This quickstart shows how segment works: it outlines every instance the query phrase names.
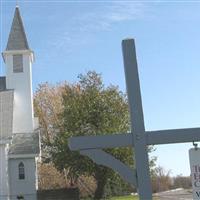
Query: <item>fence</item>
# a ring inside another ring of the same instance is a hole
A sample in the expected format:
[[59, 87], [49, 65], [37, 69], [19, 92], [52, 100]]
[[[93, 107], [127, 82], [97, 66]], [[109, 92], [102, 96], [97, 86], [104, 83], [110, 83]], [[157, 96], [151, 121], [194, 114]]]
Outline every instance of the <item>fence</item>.
[[[46, 190], [42, 190], [37, 192], [37, 200], [79, 200], [79, 189], [77, 188], [64, 188], [64, 189]], [[20, 197], [21, 196], [14, 196], [0, 195], [0, 200], [14, 200], [18, 199], [25, 200], [29, 200], [36, 199], [36, 194], [27, 194]]]
[[79, 200], [79, 192], [78, 188], [68, 188], [64, 189], [48, 190], [38, 191], [38, 200]]

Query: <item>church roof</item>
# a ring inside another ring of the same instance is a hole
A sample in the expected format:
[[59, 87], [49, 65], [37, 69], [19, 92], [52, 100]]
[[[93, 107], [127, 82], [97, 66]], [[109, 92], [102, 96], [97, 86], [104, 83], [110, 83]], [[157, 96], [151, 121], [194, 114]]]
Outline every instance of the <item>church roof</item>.
[[0, 77], [0, 91], [5, 91], [6, 89], [6, 77]]
[[6, 51], [15, 50], [29, 50], [29, 46], [27, 40], [22, 20], [19, 9], [19, 7], [16, 7], [14, 16], [11, 29], [9, 36], [8, 42], [7, 44]]
[[12, 128], [13, 110], [14, 94], [14, 90], [6, 90], [4, 86], [5, 86], [5, 84], [4, 79], [0, 78], [0, 84], [1, 88], [3, 86], [2, 90], [0, 90], [0, 126], [0, 140], [2, 139], [6, 139], [10, 137], [11, 137], [12, 133]]
[[39, 131], [32, 133], [18, 133], [14, 135], [13, 136], [10, 147], [9, 148], [9, 153], [8, 151], [9, 157], [11, 157], [15, 155], [28, 155], [32, 154], [37, 155], [40, 153], [39, 133]]

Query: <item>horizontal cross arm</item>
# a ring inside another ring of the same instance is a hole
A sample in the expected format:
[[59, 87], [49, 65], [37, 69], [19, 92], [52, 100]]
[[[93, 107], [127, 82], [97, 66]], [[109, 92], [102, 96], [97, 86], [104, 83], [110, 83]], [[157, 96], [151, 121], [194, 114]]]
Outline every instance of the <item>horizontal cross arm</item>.
[[111, 148], [120, 147], [133, 146], [132, 141], [132, 135], [130, 134], [117, 134], [113, 135], [108, 135], [90, 136], [85, 136], [73, 137], [69, 139], [69, 148], [72, 150], [91, 149], [98, 149]]
[[[73, 137], [69, 139], [69, 146], [71, 150], [77, 150], [96, 149], [113, 148], [117, 147], [121, 147], [134, 146], [134, 144], [132, 144], [132, 136], [129, 132], [129, 134], [119, 134], [109, 135], [89, 136], [85, 136]], [[172, 144], [170, 143], [183, 143], [196, 141], [200, 141], [200, 128], [189, 128], [187, 129], [176, 129], [166, 130], [150, 131], [146, 131], [145, 136], [146, 134], [146, 141], [147, 145]]]
[[88, 150], [84, 150], [80, 151], [81, 154], [87, 156], [93, 160], [96, 163], [100, 165], [106, 166], [112, 169], [120, 174], [122, 178], [128, 182], [136, 187], [137, 187], [136, 171], [127, 166], [119, 160], [118, 160], [111, 155], [99, 149], [90, 149]]
[[146, 140], [148, 145], [168, 144], [175, 143], [183, 143], [196, 141], [200, 141], [200, 128], [188, 128], [186, 129], [174, 129], [168, 130], [150, 131], [146, 131]]

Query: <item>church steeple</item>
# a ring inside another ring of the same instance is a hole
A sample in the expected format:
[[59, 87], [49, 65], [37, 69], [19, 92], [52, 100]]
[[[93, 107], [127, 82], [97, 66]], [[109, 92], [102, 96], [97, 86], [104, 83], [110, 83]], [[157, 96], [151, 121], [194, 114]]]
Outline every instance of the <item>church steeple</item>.
[[20, 13], [19, 8], [20, 7], [16, 6], [15, 12], [9, 37], [6, 49], [6, 51], [21, 50], [30, 50], [29, 47], [28, 43], [24, 29], [23, 22]]

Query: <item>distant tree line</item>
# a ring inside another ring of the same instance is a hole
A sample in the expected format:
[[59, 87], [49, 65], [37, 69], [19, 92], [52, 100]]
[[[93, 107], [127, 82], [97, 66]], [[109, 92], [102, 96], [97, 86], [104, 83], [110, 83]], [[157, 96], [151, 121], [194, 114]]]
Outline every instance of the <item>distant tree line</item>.
[[192, 187], [191, 178], [190, 176], [185, 176], [181, 175], [181, 174], [174, 177], [170, 176], [170, 174], [171, 172], [164, 169], [163, 167], [159, 166], [158, 167], [157, 166], [153, 172], [152, 177], [152, 188], [154, 193], [165, 191], [178, 188], [189, 189], [193, 188]]

